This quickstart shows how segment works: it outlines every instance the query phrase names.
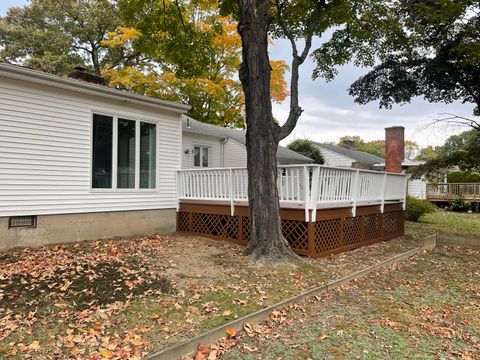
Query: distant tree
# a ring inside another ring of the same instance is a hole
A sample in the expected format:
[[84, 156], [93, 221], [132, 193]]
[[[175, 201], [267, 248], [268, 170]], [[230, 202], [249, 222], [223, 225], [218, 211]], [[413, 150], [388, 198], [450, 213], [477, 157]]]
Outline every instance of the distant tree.
[[56, 74], [64, 74], [72, 70], [74, 66], [80, 65], [90, 69], [98, 75], [107, 64], [115, 64], [121, 61], [134, 61], [136, 56], [122, 48], [112, 49], [101, 42], [106, 39], [108, 32], [115, 31], [120, 24], [118, 13], [114, 2], [107, 0], [36, 0], [24, 7], [11, 7], [5, 16], [0, 18], [0, 60], [18, 64]]
[[[474, 104], [474, 116], [480, 116], [480, 2], [470, 0], [448, 0], [442, 1], [420, 0], [399, 0], [396, 14], [401, 26], [395, 31], [385, 32], [385, 36], [379, 39], [379, 46], [384, 48], [384, 52], [380, 57], [380, 64], [376, 65], [371, 71], [353, 83], [349, 90], [357, 103], [364, 104], [376, 100], [380, 100], [380, 107], [390, 108], [393, 103], [405, 103], [417, 96], [423, 96], [427, 101], [449, 103], [456, 100]], [[479, 122], [474, 122], [478, 127]]]
[[424, 175], [434, 174], [440, 171], [454, 167], [458, 167], [461, 171], [474, 172], [480, 172], [480, 131], [474, 130], [470, 130], [457, 135], [452, 136], [448, 138], [444, 145], [435, 149], [435, 155], [433, 158], [427, 159], [426, 163], [417, 167], [414, 172], [414, 176], [417, 177]]
[[297, 139], [292, 142], [287, 146], [289, 149], [308, 157], [312, 159], [314, 164], [324, 164], [325, 162], [323, 157], [319, 149], [312, 141], [305, 139]]
[[383, 158], [385, 155], [385, 141], [383, 140], [373, 140], [359, 145], [358, 150], [366, 152]]
[[420, 150], [420, 146], [414, 141], [410, 140], [405, 140], [405, 159], [415, 159]]
[[438, 155], [438, 147], [434, 147], [430, 145], [426, 147], [421, 149], [415, 159], [416, 160], [423, 161], [427, 161], [435, 159]]

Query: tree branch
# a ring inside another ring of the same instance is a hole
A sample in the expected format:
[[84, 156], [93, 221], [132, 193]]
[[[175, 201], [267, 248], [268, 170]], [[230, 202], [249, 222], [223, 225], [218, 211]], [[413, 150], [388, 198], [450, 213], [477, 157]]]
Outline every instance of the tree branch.
[[466, 126], [472, 128], [473, 130], [480, 131], [480, 122], [476, 120], [464, 117], [449, 113], [442, 113], [441, 116], [445, 116], [443, 118], [435, 119], [430, 123], [427, 124], [426, 127], [430, 127], [430, 126], [434, 127], [439, 124], [452, 125], [465, 127]]
[[290, 135], [296, 126], [298, 120], [304, 110], [299, 105], [298, 93], [299, 67], [303, 64], [311, 49], [313, 35], [320, 22], [320, 12], [327, 7], [325, 0], [320, 0], [317, 3], [311, 16], [312, 16], [310, 23], [306, 32], [304, 49], [299, 57], [295, 39], [295, 37], [284, 22], [282, 18], [282, 14], [284, 3], [280, 4], [277, 0], [277, 15], [280, 26], [284, 34], [290, 41], [292, 48], [292, 55], [293, 57], [291, 69], [290, 96], [290, 109], [288, 118], [284, 125], [280, 127], [279, 139], [281, 140]]

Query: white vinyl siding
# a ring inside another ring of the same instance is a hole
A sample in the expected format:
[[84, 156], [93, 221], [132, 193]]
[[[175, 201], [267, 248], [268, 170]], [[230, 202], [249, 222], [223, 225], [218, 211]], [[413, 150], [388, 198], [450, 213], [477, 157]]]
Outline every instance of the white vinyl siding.
[[339, 154], [330, 150], [329, 150], [317, 145], [325, 161], [325, 165], [329, 166], [338, 167], [351, 167], [354, 161], [354, 160], [348, 157]]
[[194, 168], [194, 160], [193, 151], [195, 146], [206, 147], [208, 148], [208, 167], [213, 168], [217, 168], [222, 166], [221, 161], [221, 142], [220, 138], [184, 132], [183, 131], [182, 142], [182, 168]]
[[224, 167], [247, 167], [247, 161], [246, 146], [230, 138], [224, 145]]
[[412, 196], [419, 199], [426, 199], [426, 181], [422, 179], [414, 179], [408, 181], [408, 195]]
[[[146, 105], [142, 106], [128, 104], [120, 101], [37, 85], [24, 81], [0, 78], [0, 216], [61, 214], [112, 211], [143, 210], [176, 208], [175, 178], [175, 170], [180, 168], [181, 123], [179, 115]], [[125, 189], [116, 191], [99, 189], [91, 190], [91, 150], [92, 113], [123, 117], [135, 120], [142, 120], [157, 123], [157, 189], [143, 189], [139, 190]]]

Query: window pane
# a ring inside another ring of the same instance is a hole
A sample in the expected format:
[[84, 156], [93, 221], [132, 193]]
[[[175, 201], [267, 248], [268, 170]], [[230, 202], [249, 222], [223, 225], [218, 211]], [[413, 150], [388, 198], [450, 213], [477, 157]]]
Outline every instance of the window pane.
[[122, 119], [118, 119], [118, 165], [117, 188], [135, 188], [135, 125], [136, 125], [135, 121]]
[[112, 140], [113, 120], [111, 117], [94, 114], [93, 117], [93, 145], [92, 154], [93, 152], [92, 161], [92, 188], [112, 188]]
[[156, 125], [148, 123], [140, 123], [140, 188], [155, 188], [156, 184]]
[[202, 148], [202, 167], [208, 167], [208, 148]]
[[194, 166], [200, 166], [200, 147], [194, 147], [193, 155], [194, 157]]

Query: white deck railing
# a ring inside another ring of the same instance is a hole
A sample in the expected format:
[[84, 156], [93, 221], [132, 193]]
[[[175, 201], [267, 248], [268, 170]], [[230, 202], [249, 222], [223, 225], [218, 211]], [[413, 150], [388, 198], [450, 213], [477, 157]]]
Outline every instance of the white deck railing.
[[[405, 208], [407, 184], [407, 178], [406, 174], [389, 173], [358, 169], [330, 167], [319, 165], [289, 165], [278, 167], [278, 185], [280, 203], [284, 206], [305, 208], [306, 221], [310, 210], [332, 207], [352, 207], [354, 216], [358, 205], [371, 205], [380, 204], [382, 213], [385, 203], [391, 202], [401, 202]], [[177, 171], [177, 191], [178, 201], [191, 200], [229, 201], [233, 212], [235, 204], [248, 201], [248, 180], [246, 168], [206, 168], [204, 169], [185, 169]], [[316, 210], [312, 214], [312, 220], [315, 221]]]

